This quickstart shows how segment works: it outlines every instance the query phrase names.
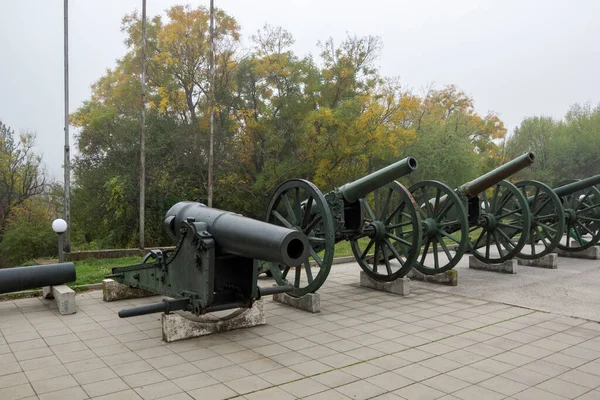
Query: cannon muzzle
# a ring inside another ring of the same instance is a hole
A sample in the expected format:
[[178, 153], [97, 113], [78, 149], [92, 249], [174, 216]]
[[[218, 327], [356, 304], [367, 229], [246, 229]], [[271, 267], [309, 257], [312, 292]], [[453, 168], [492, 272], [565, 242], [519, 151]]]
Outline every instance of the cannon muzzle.
[[597, 175], [587, 178], [562, 186], [558, 188], [554, 189], [554, 191], [559, 197], [563, 197], [585, 189], [595, 185], [600, 184], [600, 175]]
[[66, 283], [76, 281], [76, 272], [74, 263], [64, 263], [23, 267], [8, 268], [0, 269], [0, 293], [7, 293], [47, 286], [60, 285]]
[[477, 196], [481, 193], [505, 179], [525, 168], [531, 165], [534, 161], [534, 154], [530, 152], [525, 154], [471, 181], [460, 186], [457, 191], [468, 198], [473, 198]]
[[417, 169], [417, 160], [412, 157], [407, 157], [397, 162], [352, 182], [345, 184], [338, 189], [348, 203], [352, 203], [372, 192], [390, 183], [395, 180], [412, 172]]
[[273, 262], [292, 267], [297, 266], [308, 260], [310, 246], [306, 235], [300, 231], [279, 226], [244, 217], [238, 214], [208, 207], [203, 204], [195, 202], [178, 202], [166, 214], [165, 224], [168, 232], [175, 238], [180, 239], [182, 223], [192, 221], [206, 224], [206, 229], [215, 239], [218, 245], [227, 253], [249, 258]]

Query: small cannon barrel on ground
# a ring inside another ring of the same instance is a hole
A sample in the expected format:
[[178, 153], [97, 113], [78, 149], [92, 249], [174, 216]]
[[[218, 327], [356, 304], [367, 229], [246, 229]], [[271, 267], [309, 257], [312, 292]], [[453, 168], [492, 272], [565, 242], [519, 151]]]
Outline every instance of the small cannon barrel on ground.
[[76, 281], [76, 270], [73, 262], [52, 264], [9, 268], [0, 269], [0, 294], [38, 288], [46, 286], [53, 286]]
[[504, 180], [519, 171], [531, 165], [534, 161], [534, 153], [527, 153], [453, 190], [448, 186], [438, 181], [423, 181], [411, 186], [410, 191], [420, 207], [421, 218], [423, 222], [423, 248], [419, 259], [413, 267], [425, 274], [431, 275], [444, 272], [453, 268], [468, 249], [479, 260], [488, 263], [501, 263], [515, 256], [525, 244], [531, 217], [526, 199], [516, 186]]
[[264, 270], [268, 270], [280, 285], [293, 284], [295, 289], [289, 294], [296, 296], [313, 293], [324, 283], [332, 265], [336, 243], [345, 240], [350, 242], [355, 258], [363, 270], [373, 279], [384, 282], [392, 281], [406, 274], [418, 256], [421, 240], [421, 224], [414, 200], [407, 189], [395, 181], [417, 169], [417, 160], [410, 156], [395, 163], [333, 190], [325, 195], [311, 182], [300, 179], [293, 179], [283, 182], [274, 192], [268, 207], [266, 221], [300, 231], [307, 235], [310, 245], [310, 259], [297, 268], [276, 263], [265, 263]]
[[199, 315], [215, 311], [251, 307], [253, 302], [263, 295], [288, 292], [294, 289], [289, 285], [261, 289], [257, 286], [258, 258], [293, 266], [299, 265], [308, 258], [309, 244], [305, 235], [298, 231], [255, 220], [233, 213], [208, 207], [197, 202], [179, 202], [166, 213], [165, 224], [167, 231], [177, 242], [176, 248], [169, 252], [153, 251], [146, 256], [141, 264], [124, 267], [114, 267], [109, 277], [129, 286], [143, 289], [173, 298], [160, 303], [121, 311], [118, 316], [127, 317], [151, 313], [183, 310]]
[[534, 181], [526, 181], [517, 183], [517, 187], [525, 194], [533, 217], [529, 229], [527, 245], [519, 252], [519, 258], [534, 259], [544, 256], [558, 248], [565, 251], [575, 252], [584, 250], [600, 242], [600, 191], [594, 186], [600, 184], [600, 174], [581, 180], [575, 180], [552, 189], [540, 182]]

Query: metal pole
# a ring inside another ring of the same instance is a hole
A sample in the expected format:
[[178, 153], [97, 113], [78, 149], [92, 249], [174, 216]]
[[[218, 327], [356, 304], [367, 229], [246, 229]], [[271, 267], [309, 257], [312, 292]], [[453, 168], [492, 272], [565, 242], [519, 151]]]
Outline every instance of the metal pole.
[[210, 88], [210, 129], [209, 144], [208, 177], [208, 207], [212, 207], [213, 199], [213, 166], [214, 162], [213, 155], [214, 131], [214, 80], [215, 70], [214, 63], [215, 65], [214, 52], [214, 0], [210, 0], [210, 74], [209, 78]]
[[58, 251], [59, 263], [63, 263], [64, 262], [63, 245], [63, 235], [62, 233], [58, 233]]
[[139, 208], [139, 247], [144, 250], [145, 244], [144, 236], [145, 224], [145, 119], [146, 115], [145, 110], [145, 97], [146, 89], [145, 85], [146, 65], [146, 0], [142, 0], [142, 62], [141, 85], [141, 112], [140, 147], [140, 178], [139, 185], [140, 189]]
[[69, 83], [68, 72], [69, 68], [68, 63], [68, 0], [64, 0], [64, 132], [65, 136], [64, 155], [64, 170], [65, 220], [67, 224], [65, 251], [70, 253], [70, 168], [70, 148], [69, 143], [70, 139], [69, 134]]

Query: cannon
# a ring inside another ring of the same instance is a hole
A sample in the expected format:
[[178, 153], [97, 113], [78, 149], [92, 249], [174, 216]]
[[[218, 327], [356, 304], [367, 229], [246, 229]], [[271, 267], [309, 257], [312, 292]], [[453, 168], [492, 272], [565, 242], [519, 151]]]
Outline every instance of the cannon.
[[302, 179], [293, 179], [285, 181], [274, 190], [266, 214], [267, 222], [303, 232], [309, 239], [309, 258], [300, 266], [295, 267], [274, 262], [264, 264], [263, 270], [270, 272], [279, 285], [293, 285], [294, 289], [289, 294], [296, 297], [316, 292], [326, 280], [332, 265], [336, 243], [345, 240], [349, 241], [356, 261], [369, 277], [381, 282], [390, 282], [405, 274], [410, 270], [418, 255], [421, 244], [421, 222], [414, 200], [409, 191], [395, 180], [412, 172], [417, 168], [417, 159], [407, 157], [375, 172], [333, 190], [324, 195], [313, 183]]
[[526, 243], [528, 230], [531, 222], [531, 215], [525, 196], [516, 186], [503, 180], [532, 164], [534, 160], [533, 153], [527, 153], [453, 190], [447, 185], [437, 181], [421, 181], [410, 187], [410, 191], [418, 205], [423, 227], [423, 246], [420, 257], [413, 267], [424, 274], [432, 275], [444, 272], [453, 268], [467, 251], [480, 260], [487, 263], [501, 263], [516, 256]]
[[557, 248], [567, 251], [575, 252], [584, 250], [600, 242], [600, 191], [594, 186], [600, 184], [600, 174], [585, 179], [566, 182], [553, 189], [538, 181], [525, 181], [515, 184], [527, 198], [532, 217], [529, 229], [527, 245], [519, 252], [518, 257], [525, 259], [533, 259], [541, 257], [551, 252]]
[[76, 270], [73, 262], [64, 263], [8, 268], [0, 269], [0, 294], [49, 286], [61, 285], [65, 283], [76, 281]]
[[264, 288], [258, 287], [258, 260], [265, 260], [292, 266], [300, 265], [308, 256], [309, 245], [306, 235], [298, 231], [252, 219], [234, 213], [207, 207], [203, 204], [195, 202], [179, 202], [167, 211], [164, 222], [166, 230], [176, 243], [175, 249], [168, 251], [152, 251], [137, 265], [112, 268], [112, 274], [106, 276], [126, 285], [143, 289], [170, 297], [159, 303], [120, 311], [119, 316], [123, 318], [157, 312], [186, 311], [199, 316], [210, 312], [251, 307], [254, 301], [265, 295], [288, 292], [294, 288], [290, 284]]

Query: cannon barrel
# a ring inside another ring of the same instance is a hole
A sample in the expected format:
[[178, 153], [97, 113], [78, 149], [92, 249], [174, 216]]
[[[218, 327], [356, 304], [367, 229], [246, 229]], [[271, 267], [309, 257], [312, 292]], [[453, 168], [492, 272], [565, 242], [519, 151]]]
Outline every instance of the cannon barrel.
[[230, 212], [208, 207], [201, 203], [193, 202], [178, 202], [166, 214], [165, 223], [167, 231], [175, 238], [180, 239], [182, 223], [191, 218], [196, 222], [206, 223], [206, 229], [215, 239], [218, 245], [227, 253], [245, 257], [274, 262], [284, 265], [297, 266], [307, 261], [310, 247], [306, 235], [299, 231], [259, 221]]
[[457, 191], [469, 198], [473, 198], [487, 189], [493, 186], [512, 175], [529, 166], [534, 162], [534, 153], [529, 152], [481, 176], [460, 186]]
[[384, 186], [393, 181], [412, 172], [417, 169], [417, 160], [411, 156], [406, 158], [352, 182], [345, 184], [338, 189], [346, 201], [350, 203], [354, 202], [379, 188]]
[[584, 189], [600, 184], [600, 175], [596, 175], [591, 177], [587, 178], [562, 186], [558, 188], [554, 189], [554, 191], [559, 197], [563, 197]]
[[0, 293], [6, 293], [48, 286], [59, 285], [76, 280], [76, 270], [73, 262], [65, 263], [20, 267], [0, 269]]

